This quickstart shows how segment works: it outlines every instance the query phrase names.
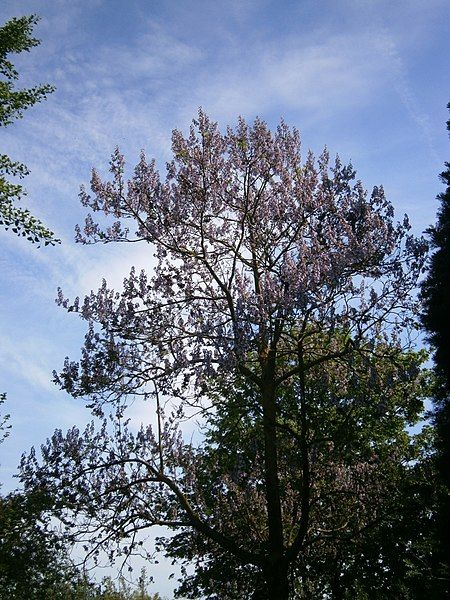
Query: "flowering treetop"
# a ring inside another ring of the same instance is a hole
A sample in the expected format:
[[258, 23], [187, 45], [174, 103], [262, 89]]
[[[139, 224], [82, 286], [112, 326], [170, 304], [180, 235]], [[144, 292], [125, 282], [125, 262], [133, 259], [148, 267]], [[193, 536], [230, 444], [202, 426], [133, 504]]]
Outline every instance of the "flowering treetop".
[[[364, 342], [368, 347], [388, 331], [391, 336], [411, 319], [413, 304], [411, 293], [423, 266], [425, 244], [409, 235], [409, 220], [394, 225], [392, 205], [385, 198], [382, 187], [375, 187], [370, 195], [356, 179], [353, 167], [336, 159], [331, 165], [327, 150], [316, 160], [310, 151], [302, 163], [299, 133], [281, 122], [274, 134], [259, 118], [250, 126], [241, 117], [235, 129], [228, 128], [225, 134], [201, 110], [186, 138], [178, 130], [173, 133], [173, 158], [163, 180], [154, 163], [142, 156], [130, 180], [126, 181], [124, 157], [116, 150], [109, 165], [113, 180], [104, 183], [94, 169], [89, 194], [83, 188], [80, 195], [83, 204], [117, 220], [105, 229], [89, 215], [83, 230], [77, 228], [77, 239], [83, 243], [125, 241], [149, 242], [154, 246], [158, 263], [153, 276], [132, 269], [121, 294], [108, 289], [106, 282], [80, 304], [78, 298], [72, 306], [86, 319], [100, 324], [105, 335], [89, 331], [81, 364], [67, 362], [61, 381], [71, 391], [82, 394], [109, 389], [137, 391], [150, 381], [159, 381], [164, 390], [183, 396], [194, 381], [202, 390], [208, 375], [232, 367], [261, 387], [269, 364], [274, 387], [316, 364], [345, 354]], [[61, 292], [59, 302], [69, 307]]]

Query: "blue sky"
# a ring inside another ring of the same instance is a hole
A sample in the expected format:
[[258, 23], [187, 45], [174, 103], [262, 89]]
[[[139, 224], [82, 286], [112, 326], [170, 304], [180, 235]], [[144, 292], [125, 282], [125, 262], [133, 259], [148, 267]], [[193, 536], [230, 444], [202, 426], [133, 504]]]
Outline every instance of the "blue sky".
[[[82, 221], [84, 213], [78, 201], [79, 184], [88, 183], [92, 165], [105, 172], [111, 152], [118, 144], [133, 167], [142, 148], [162, 166], [170, 156], [170, 133], [174, 126], [185, 131], [200, 105], [223, 126], [236, 123], [238, 114], [252, 120], [257, 114], [274, 127], [281, 117], [301, 130], [304, 148], [320, 152], [324, 145], [347, 162], [350, 158], [367, 188], [382, 183], [400, 219], [406, 211], [417, 234], [435, 221], [436, 195], [443, 188], [437, 177], [448, 157], [448, 140], [445, 128], [449, 95], [448, 5], [442, 0], [360, 0], [300, 1], [230, 0], [226, 2], [171, 0], [1, 0], [0, 21], [34, 12], [43, 17], [35, 32], [43, 43], [29, 54], [19, 55], [16, 61], [24, 86], [42, 82], [55, 84], [58, 90], [44, 103], [27, 111], [23, 120], [2, 131], [1, 151], [26, 164], [32, 171], [25, 184], [29, 196], [27, 206], [63, 239], [62, 246], [39, 250], [7, 232], [0, 233], [0, 266], [3, 284], [0, 289], [0, 390], [6, 390], [13, 429], [10, 437], [1, 447], [1, 477], [6, 491], [17, 484], [12, 478], [22, 452], [42, 442], [57, 427], [64, 428], [89, 421], [89, 412], [51, 384], [51, 371], [60, 368], [66, 355], [76, 358], [85, 331], [83, 323], [54, 304], [58, 285], [70, 297], [82, 295], [99, 286], [103, 277], [118, 288], [131, 265], [152, 268], [152, 248], [80, 246], [73, 243], [75, 223]], [[136, 419], [147, 418], [145, 412], [136, 413]]]

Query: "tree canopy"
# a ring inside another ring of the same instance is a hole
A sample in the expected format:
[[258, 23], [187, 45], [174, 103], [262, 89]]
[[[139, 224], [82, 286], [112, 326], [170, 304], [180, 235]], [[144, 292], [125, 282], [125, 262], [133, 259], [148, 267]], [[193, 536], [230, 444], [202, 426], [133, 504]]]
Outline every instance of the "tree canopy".
[[[368, 194], [351, 166], [330, 158], [326, 150], [316, 159], [310, 151], [303, 162], [298, 131], [281, 122], [274, 134], [261, 119], [250, 125], [241, 119], [224, 133], [201, 110], [188, 135], [173, 131], [173, 157], [162, 180], [155, 164], [143, 156], [127, 181], [124, 158], [117, 149], [110, 162], [112, 181], [104, 182], [93, 170], [90, 193], [82, 189], [82, 204], [107, 218], [96, 222], [90, 213], [76, 237], [81, 243], [146, 242], [158, 261], [153, 275], [131, 269], [122, 291], [111, 290], [106, 282], [83, 301], [66, 299], [61, 290], [57, 302], [89, 322], [81, 360], [67, 360], [56, 381], [73, 396], [85, 398], [102, 425], [56, 433], [42, 448], [42, 461], [33, 453], [21, 463], [25, 486], [46, 489], [61, 519], [91, 539], [87, 555], [95, 559], [101, 548], [127, 556], [146, 550], [139, 532], [162, 524], [178, 532], [177, 537], [159, 543], [171, 557], [198, 561], [194, 581], [187, 574], [182, 588], [193, 597], [211, 590], [210, 582], [215, 578], [219, 597], [288, 598], [332, 593], [338, 599], [377, 579], [385, 598], [406, 575], [409, 549], [415, 543], [408, 528], [398, 546], [392, 538], [380, 550], [377, 543], [400, 517], [398, 506], [406, 489], [420, 486], [424, 474], [413, 466], [426, 444], [406, 434], [405, 425], [417, 422], [428, 387], [421, 372], [422, 355], [411, 353], [409, 337], [417, 325], [414, 291], [425, 264], [426, 242], [411, 235], [407, 216], [398, 224], [381, 185]], [[154, 407], [156, 427], [144, 423], [137, 432], [127, 425], [126, 406], [139, 397]], [[179, 424], [194, 412], [200, 413], [206, 428], [199, 443], [183, 441]], [[221, 563], [234, 592], [227, 596], [217, 579]], [[397, 564], [392, 563], [395, 552], [401, 555]], [[411, 503], [410, 514], [420, 514]]]
[[[5, 127], [12, 124], [17, 119], [22, 118], [24, 110], [45, 99], [56, 88], [47, 84], [37, 85], [31, 88], [16, 89], [15, 85], [19, 78], [19, 74], [10, 59], [10, 55], [29, 51], [34, 47], [40, 44], [40, 41], [32, 36], [33, 29], [39, 19], [36, 15], [32, 15], [12, 19], [0, 27], [0, 127]], [[54, 236], [45, 226], [26, 209], [20, 208], [16, 205], [26, 194], [21, 184], [15, 182], [10, 177], [21, 180], [30, 173], [23, 163], [11, 160], [6, 154], [0, 154], [0, 224], [34, 243], [54, 244], [59, 241]]]

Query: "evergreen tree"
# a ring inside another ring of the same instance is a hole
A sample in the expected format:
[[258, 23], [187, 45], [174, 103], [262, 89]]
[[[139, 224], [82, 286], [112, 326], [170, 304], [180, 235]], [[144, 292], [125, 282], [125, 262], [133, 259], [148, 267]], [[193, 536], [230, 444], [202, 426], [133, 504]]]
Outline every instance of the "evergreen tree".
[[[443, 591], [450, 595], [450, 518], [450, 437], [450, 310], [450, 162], [445, 162], [446, 170], [441, 173], [440, 177], [447, 189], [438, 195], [441, 204], [438, 210], [436, 225], [428, 230], [434, 252], [431, 258], [428, 274], [422, 286], [422, 297], [424, 304], [422, 323], [428, 335], [428, 339], [434, 351], [434, 360], [438, 383], [435, 390], [433, 415], [436, 433], [436, 461], [438, 476], [438, 507], [436, 521], [436, 533], [438, 541], [438, 549], [436, 553], [437, 570], [441, 577]], [[450, 132], [450, 119], [446, 127]]]

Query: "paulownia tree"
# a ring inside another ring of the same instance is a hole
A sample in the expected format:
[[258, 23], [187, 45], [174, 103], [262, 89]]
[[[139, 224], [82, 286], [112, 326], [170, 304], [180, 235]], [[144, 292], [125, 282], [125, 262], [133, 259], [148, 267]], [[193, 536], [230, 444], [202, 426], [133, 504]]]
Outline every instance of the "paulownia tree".
[[[315, 472], [320, 408], [310, 390], [316, 374], [320, 372], [329, 403], [343, 403], [338, 381], [356, 391], [358, 378], [377, 377], [377, 360], [391, 363], [394, 378], [408, 377], [400, 363], [414, 325], [415, 304], [412, 294], [424, 266], [425, 243], [410, 236], [408, 220], [394, 224], [392, 207], [379, 186], [368, 195], [351, 166], [330, 160], [326, 149], [316, 161], [311, 152], [301, 162], [299, 133], [282, 122], [274, 134], [259, 118], [250, 126], [242, 119], [224, 134], [201, 110], [187, 137], [178, 131], [173, 132], [173, 157], [162, 180], [154, 161], [148, 162], [143, 154], [130, 180], [126, 181], [124, 159], [117, 149], [110, 163], [112, 180], [106, 183], [93, 171], [90, 192], [81, 189], [82, 204], [115, 220], [111, 225], [95, 222], [91, 214], [77, 234], [79, 242], [142, 242], [155, 252], [157, 264], [153, 275], [131, 271], [120, 293], [109, 289], [105, 280], [98, 292], [71, 302], [60, 293], [58, 302], [69, 310], [78, 312], [89, 324], [81, 361], [67, 361], [57, 380], [70, 394], [87, 398], [95, 415], [102, 417], [109, 403], [115, 408], [99, 430], [59, 432], [43, 447], [43, 465], [32, 454], [22, 465], [26, 485], [47, 488], [61, 508], [61, 516], [91, 539], [91, 554], [108, 546], [112, 553], [125, 538], [122, 550], [127, 556], [139, 549], [139, 531], [158, 524], [189, 531], [228, 556], [243, 570], [257, 572], [261, 585], [254, 597], [286, 599], [294, 593], [291, 575], [307, 554], [312, 537], [320, 535]], [[176, 423], [194, 410], [225, 410], [216, 388], [220, 386], [249, 390], [229, 406], [243, 419], [259, 417], [251, 472], [246, 475], [246, 503], [236, 504], [232, 470], [205, 482], [201, 446], [183, 442]], [[144, 425], [136, 434], [127, 427], [124, 412], [128, 400], [141, 396], [157, 409], [157, 428]], [[371, 457], [352, 458], [350, 470], [324, 471], [323, 478], [345, 487], [362, 489]], [[218, 519], [205, 495], [228, 507], [230, 518]], [[337, 527], [345, 525], [336, 500], [334, 508], [327, 508]], [[175, 410], [164, 415], [161, 403], [170, 398]], [[321, 448], [333, 465], [332, 446]], [[373, 402], [368, 390], [367, 397], [358, 393], [358, 402]], [[291, 473], [296, 473], [293, 485], [285, 485]], [[328, 390], [325, 373], [334, 373]], [[350, 511], [356, 516], [361, 497]], [[364, 515], [354, 526], [364, 526]]]

